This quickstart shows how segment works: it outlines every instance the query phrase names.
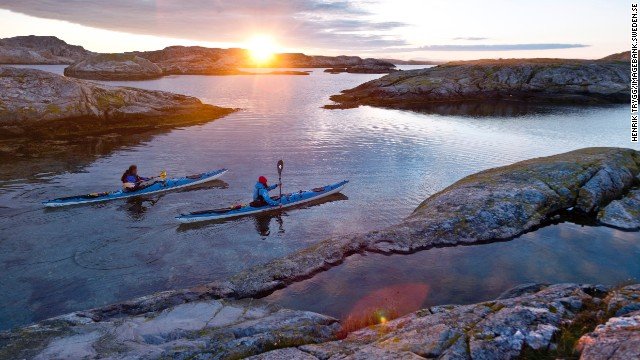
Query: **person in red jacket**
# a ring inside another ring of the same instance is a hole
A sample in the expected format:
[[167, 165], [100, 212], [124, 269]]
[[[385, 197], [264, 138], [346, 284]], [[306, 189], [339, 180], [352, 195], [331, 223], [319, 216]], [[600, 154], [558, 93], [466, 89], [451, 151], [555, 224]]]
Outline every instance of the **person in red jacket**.
[[263, 206], [265, 205], [278, 206], [281, 204], [270, 197], [268, 192], [277, 188], [278, 184], [273, 185], [269, 186], [267, 182], [267, 178], [263, 176], [260, 176], [257, 183], [255, 184], [253, 194], [253, 201], [250, 206], [257, 207]]

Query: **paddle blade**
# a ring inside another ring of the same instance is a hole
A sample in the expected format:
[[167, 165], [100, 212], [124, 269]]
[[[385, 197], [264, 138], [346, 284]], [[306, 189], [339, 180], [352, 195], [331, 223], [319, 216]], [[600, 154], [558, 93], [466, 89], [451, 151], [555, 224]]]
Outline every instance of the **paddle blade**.
[[162, 170], [159, 176], [162, 180], [165, 180], [167, 178], [167, 174], [166, 170]]
[[279, 176], [281, 175], [284, 165], [284, 164], [283, 160], [279, 160], [277, 163], [277, 168]]

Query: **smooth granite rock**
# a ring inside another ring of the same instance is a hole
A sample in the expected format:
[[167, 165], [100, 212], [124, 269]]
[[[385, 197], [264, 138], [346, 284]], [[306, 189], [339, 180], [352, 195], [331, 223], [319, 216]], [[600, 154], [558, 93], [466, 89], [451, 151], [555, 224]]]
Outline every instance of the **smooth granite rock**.
[[629, 64], [621, 61], [540, 59], [510, 59], [506, 60], [484, 60], [449, 63], [426, 69], [394, 72], [379, 79], [373, 80], [330, 97], [340, 105], [329, 105], [328, 108], [346, 108], [364, 105], [398, 108], [419, 109], [423, 106], [426, 109], [443, 103], [501, 101], [511, 102], [585, 104], [616, 103], [628, 102], [630, 98], [630, 83]]
[[97, 320], [85, 317], [81, 312], [50, 319], [12, 332], [0, 333], [0, 358], [41, 359], [79, 359], [83, 358], [100, 359], [190, 359], [195, 357], [210, 359], [236, 359], [266, 352], [273, 349], [332, 340], [339, 325], [335, 319], [315, 313], [283, 309], [256, 301], [230, 301], [208, 300], [180, 304], [160, 311], [152, 311], [132, 316], [120, 315]]
[[598, 213], [598, 220], [605, 225], [626, 230], [640, 230], [640, 189], [630, 191], [626, 196], [621, 199], [613, 201]]
[[163, 76], [163, 71], [159, 66], [144, 58], [131, 54], [98, 54], [86, 58], [80, 61], [75, 63], [64, 69], [64, 75], [77, 78], [101, 80], [141, 80], [157, 78]]
[[9, 38], [0, 39], [0, 64], [71, 64], [84, 58], [93, 53], [80, 46], [70, 45], [63, 41], [53, 36], [31, 36], [20, 36]]
[[29, 136], [52, 137], [69, 134], [78, 135], [105, 132], [113, 129], [150, 128], [166, 125], [186, 124], [207, 121], [229, 114], [235, 110], [205, 104], [193, 97], [165, 92], [123, 87], [113, 87], [70, 78], [39, 70], [8, 67], [0, 67], [0, 86], [3, 90], [0, 94], [0, 137]]

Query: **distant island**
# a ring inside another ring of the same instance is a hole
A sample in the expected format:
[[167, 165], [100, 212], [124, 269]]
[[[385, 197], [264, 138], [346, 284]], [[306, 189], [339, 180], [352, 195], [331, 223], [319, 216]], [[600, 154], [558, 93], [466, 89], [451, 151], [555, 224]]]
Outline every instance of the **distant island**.
[[[53, 36], [35, 36], [31, 35], [0, 39], [0, 64], [59, 64], [70, 65], [65, 71], [65, 75], [78, 78], [100, 80], [136, 80], [151, 79], [167, 75], [251, 75], [258, 74], [244, 69], [256, 67], [247, 50], [236, 48], [225, 49], [196, 46], [172, 46], [153, 51], [137, 51], [124, 53], [102, 54], [91, 52], [80, 46], [71, 45]], [[387, 73], [395, 71], [395, 65], [388, 61], [370, 58], [363, 59], [357, 56], [313, 56], [300, 53], [281, 53], [276, 55], [263, 67], [278, 68], [332, 68], [354, 73]], [[288, 75], [309, 75], [302, 71], [274, 71], [270, 73], [259, 72], [259, 74]]]
[[426, 110], [450, 106], [481, 104], [492, 102], [527, 103], [584, 104], [619, 103], [629, 101], [630, 91], [629, 52], [612, 55], [599, 60], [557, 59], [494, 59], [450, 62], [432, 68], [395, 72], [344, 91], [340, 94], [331, 96], [331, 100], [338, 104], [326, 105], [327, 108], [347, 108], [367, 105], [383, 107]]
[[395, 65], [437, 65], [442, 64], [447, 62], [445, 61], [422, 60], [408, 60], [390, 59], [385, 58], [381, 59], [381, 60], [389, 62]]

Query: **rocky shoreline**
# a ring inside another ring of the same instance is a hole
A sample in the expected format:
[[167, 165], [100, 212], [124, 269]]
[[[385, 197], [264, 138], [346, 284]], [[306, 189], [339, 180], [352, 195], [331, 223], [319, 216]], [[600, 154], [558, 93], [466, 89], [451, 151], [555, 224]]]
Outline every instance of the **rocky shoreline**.
[[53, 139], [68, 136], [76, 137], [106, 133], [118, 130], [138, 131], [170, 126], [179, 126], [206, 122], [226, 115], [236, 110], [205, 104], [193, 97], [159, 91], [153, 91], [123, 87], [112, 87], [70, 78], [39, 70], [7, 67], [0, 67], [0, 86], [7, 91], [0, 92], [0, 139], [14, 139], [22, 137], [34, 139]]
[[[346, 257], [358, 252], [406, 253], [436, 246], [451, 246], [509, 239], [572, 214], [596, 217], [618, 201], [635, 197], [640, 180], [640, 151], [619, 148], [587, 148], [558, 155], [528, 160], [508, 166], [488, 170], [466, 177], [426, 200], [402, 223], [380, 231], [324, 240], [306, 249], [242, 272], [225, 281], [207, 284], [189, 289], [169, 291], [100, 308], [68, 314], [0, 335], [0, 355], [16, 355], [22, 358], [89, 357], [97, 358], [160, 357], [187, 358], [198, 356], [212, 358], [237, 358], [260, 354], [261, 360], [294, 357], [314, 359], [343, 358], [409, 358], [436, 357], [456, 359], [481, 358], [513, 358], [518, 356], [575, 355], [580, 350], [584, 359], [598, 358], [602, 353], [621, 359], [637, 354], [640, 344], [640, 285], [614, 289], [603, 286], [570, 284], [522, 286], [504, 294], [498, 300], [472, 305], [448, 305], [429, 308], [349, 334], [345, 339], [338, 339], [341, 326], [337, 320], [323, 315], [272, 307], [254, 299], [341, 263]], [[638, 210], [636, 203], [625, 203], [633, 212]]]
[[[600, 285], [558, 284], [554, 285], [528, 284], [508, 291], [496, 300], [470, 305], [442, 305], [423, 309], [390, 321], [385, 321], [350, 333], [341, 340], [339, 320], [321, 314], [283, 309], [257, 300], [223, 300], [199, 298], [158, 309], [147, 309], [136, 314], [131, 313], [108, 314], [98, 309], [59, 316], [24, 328], [0, 333], [0, 358], [42, 359], [84, 358], [101, 359], [143, 358], [148, 359], [175, 358], [239, 359], [252, 356], [256, 359], [317, 359], [342, 358], [411, 359], [434, 358], [459, 359], [509, 359], [521, 357], [576, 357], [580, 354], [582, 359], [630, 359], [640, 356], [640, 285], [611, 288]], [[140, 299], [144, 302], [163, 301], [162, 294]]]
[[443, 104], [468, 104], [490, 102], [557, 104], [599, 104], [628, 102], [630, 98], [630, 85], [629, 62], [619, 60], [622, 56], [616, 53], [615, 57], [598, 60], [532, 59], [510, 59], [452, 62], [426, 69], [395, 72], [378, 79], [370, 81], [331, 97], [336, 104], [329, 105], [325, 108], [353, 108], [361, 105], [418, 110], [422, 108], [428, 109]]

